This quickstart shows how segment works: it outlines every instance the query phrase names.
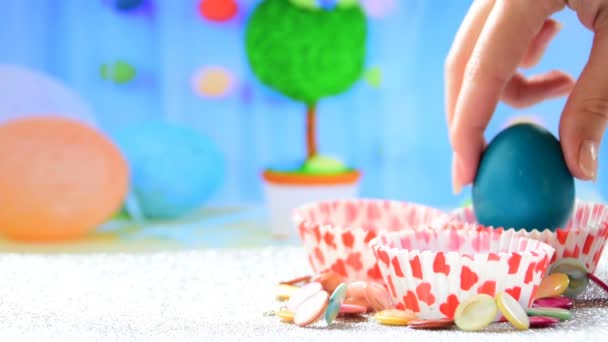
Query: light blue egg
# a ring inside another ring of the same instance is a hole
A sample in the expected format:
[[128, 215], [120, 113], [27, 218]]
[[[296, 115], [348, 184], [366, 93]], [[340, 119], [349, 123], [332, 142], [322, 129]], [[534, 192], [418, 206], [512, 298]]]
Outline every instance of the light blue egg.
[[335, 320], [339, 313], [342, 305], [346, 296], [347, 290], [347, 285], [344, 283], [340, 283], [342, 284], [338, 285], [330, 297], [328, 306], [325, 312], [325, 319], [327, 324], [331, 324]]
[[134, 125], [115, 134], [115, 139], [129, 162], [132, 179], [131, 192], [136, 199], [140, 211], [147, 218], [175, 218], [200, 208], [219, 188], [223, 182], [225, 171], [223, 156], [218, 148], [209, 140], [191, 128], [170, 123], [153, 121]]

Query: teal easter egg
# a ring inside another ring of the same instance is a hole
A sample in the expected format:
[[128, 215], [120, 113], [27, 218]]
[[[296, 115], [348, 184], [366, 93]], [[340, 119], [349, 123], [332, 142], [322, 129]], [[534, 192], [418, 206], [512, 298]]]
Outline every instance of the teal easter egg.
[[575, 191], [574, 178], [567, 168], [559, 141], [547, 130], [537, 125], [529, 123], [520, 123], [509, 127], [498, 134], [487, 147], [482, 156], [472, 190], [472, 202], [476, 218], [482, 225], [498, 227], [532, 230], [556, 229], [563, 226], [569, 219], [575, 205]]
[[193, 129], [189, 127], [163, 122], [155, 122], [138, 123], [115, 134], [115, 140], [128, 160], [132, 177], [131, 192], [137, 202], [138, 209], [145, 218], [166, 219], [176, 218], [199, 208], [217, 191], [223, 182], [225, 171], [223, 156], [217, 146]]

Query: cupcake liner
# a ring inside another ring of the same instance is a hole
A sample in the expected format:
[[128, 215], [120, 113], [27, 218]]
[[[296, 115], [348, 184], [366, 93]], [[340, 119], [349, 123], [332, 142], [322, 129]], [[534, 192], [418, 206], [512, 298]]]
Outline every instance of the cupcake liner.
[[454, 319], [454, 313], [458, 305], [472, 295], [483, 293], [493, 296], [502, 291], [509, 293], [525, 307], [531, 306], [535, 293], [546, 271], [554, 251], [552, 247], [542, 242], [517, 236], [514, 231], [500, 231], [475, 225], [448, 223], [442, 226], [397, 232], [381, 233], [369, 243], [376, 257], [381, 274], [394, 302], [401, 309], [409, 309], [417, 313], [420, 319]]
[[[576, 258], [583, 262], [592, 274], [597, 269], [598, 263], [601, 258], [608, 235], [608, 206], [598, 203], [583, 202], [579, 200], [575, 204], [572, 216], [565, 226], [554, 231], [548, 230], [536, 230], [528, 231], [524, 229], [510, 227], [506, 229], [502, 227], [497, 229], [502, 231], [513, 232], [519, 236], [541, 241], [556, 249], [550, 264], [561, 258]], [[470, 206], [458, 209], [449, 215], [449, 221], [472, 223], [477, 223], [473, 208]]]
[[368, 245], [369, 241], [376, 237], [379, 231], [398, 231], [407, 230], [422, 225], [427, 225], [439, 219], [447, 220], [448, 214], [426, 206], [405, 202], [368, 199], [352, 199], [317, 202], [297, 208], [294, 212], [293, 219], [298, 228], [300, 238], [306, 250], [311, 267], [316, 272], [334, 271], [342, 276], [348, 281], [360, 280], [382, 282], [382, 277], [372, 250]]

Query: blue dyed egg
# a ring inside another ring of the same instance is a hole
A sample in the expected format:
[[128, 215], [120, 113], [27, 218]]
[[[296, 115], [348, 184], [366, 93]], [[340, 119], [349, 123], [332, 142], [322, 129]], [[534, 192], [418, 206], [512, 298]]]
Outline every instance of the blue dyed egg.
[[532, 230], [555, 229], [563, 226], [571, 216], [575, 200], [574, 178], [567, 168], [559, 141], [549, 131], [535, 124], [522, 123], [513, 125], [499, 133], [490, 143], [482, 156], [477, 174], [473, 184], [472, 201], [476, 217], [479, 223], [489, 226]]
[[223, 181], [225, 169], [222, 154], [214, 144], [191, 128], [163, 122], [148, 122], [142, 124], [138, 124], [119, 132], [115, 135], [116, 141], [127, 158], [131, 170], [132, 180], [131, 191], [138, 203], [139, 209], [146, 218], [175, 218], [201, 207], [218, 189]]

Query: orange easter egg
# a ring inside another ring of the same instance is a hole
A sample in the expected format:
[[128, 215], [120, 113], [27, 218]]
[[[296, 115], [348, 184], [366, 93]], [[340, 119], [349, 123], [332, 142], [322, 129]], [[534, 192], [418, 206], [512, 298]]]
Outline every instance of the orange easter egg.
[[79, 238], [96, 229], [98, 225], [110, 218], [121, 206], [126, 196], [129, 179], [127, 162], [116, 146], [101, 133], [85, 124], [65, 118], [40, 116], [9, 121], [0, 125], [0, 233], [11, 239], [29, 241], [43, 241], [62, 240]]

